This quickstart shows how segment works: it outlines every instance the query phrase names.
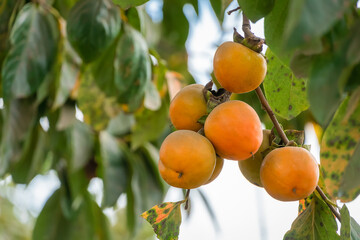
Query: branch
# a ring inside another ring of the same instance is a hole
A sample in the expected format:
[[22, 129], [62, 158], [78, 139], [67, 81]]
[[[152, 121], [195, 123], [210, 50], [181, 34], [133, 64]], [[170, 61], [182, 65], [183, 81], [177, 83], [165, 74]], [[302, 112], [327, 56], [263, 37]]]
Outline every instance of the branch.
[[280, 125], [275, 115], [265, 97], [260, 87], [259, 85], [259, 87], [255, 89], [257, 95], [263, 107], [266, 111], [273, 123], [280, 137], [285, 145], [289, 143], [289, 141], [283, 130]]
[[227, 12], [228, 15], [230, 15], [234, 12], [241, 9], [240, 5], [239, 7], [238, 7]]
[[[266, 111], [273, 123], [280, 137], [285, 145], [286, 145], [290, 142], [289, 141], [283, 130], [280, 125], [275, 115], [265, 97], [260, 87], [259, 85], [259, 87], [255, 89], [257, 95], [263, 107]], [[320, 195], [324, 201], [328, 206], [332, 212], [341, 223], [341, 217], [339, 213], [337, 211], [329, 202], [330, 201], [320, 187], [317, 184], [316, 189], [316, 190]], [[251, 32], [251, 28], [249, 19], [243, 14], [243, 24], [242, 28], [246, 37], [251, 37], [249, 38], [255, 37], [256, 39], [256, 36]]]

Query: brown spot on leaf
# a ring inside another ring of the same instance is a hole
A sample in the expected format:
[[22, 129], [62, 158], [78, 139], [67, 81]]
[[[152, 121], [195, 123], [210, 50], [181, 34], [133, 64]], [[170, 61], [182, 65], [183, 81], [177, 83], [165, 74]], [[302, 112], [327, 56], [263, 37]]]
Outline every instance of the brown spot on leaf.
[[288, 109], [291, 110], [292, 110], [293, 106], [292, 108], [292, 105], [289, 105]]

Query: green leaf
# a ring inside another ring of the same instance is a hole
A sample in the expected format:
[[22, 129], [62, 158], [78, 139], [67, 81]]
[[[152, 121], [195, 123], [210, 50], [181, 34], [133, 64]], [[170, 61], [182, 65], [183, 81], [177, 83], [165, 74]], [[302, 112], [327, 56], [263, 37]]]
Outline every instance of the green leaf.
[[285, 45], [287, 49], [292, 49], [305, 44], [308, 44], [319, 38], [331, 28], [337, 20], [342, 18], [345, 12], [351, 5], [351, 0], [335, 0], [330, 2], [326, 0], [321, 0], [314, 2], [311, 0], [300, 0], [298, 1], [291, 1], [290, 3], [288, 15], [286, 22], [285, 33], [284, 32]]
[[131, 149], [135, 149], [142, 145], [143, 143], [157, 139], [164, 130], [168, 121], [168, 108], [169, 104], [168, 99], [163, 99], [162, 104], [160, 109], [156, 111], [153, 111], [146, 109], [142, 112], [136, 115], [136, 124], [133, 131], [131, 138]]
[[2, 132], [2, 138], [0, 150], [1, 157], [0, 158], [0, 176], [3, 176], [6, 172], [10, 165], [14, 165], [20, 160], [23, 148], [25, 143], [31, 134], [31, 130], [34, 126], [36, 121], [38, 120], [37, 115], [37, 107], [33, 99], [26, 98], [24, 99], [12, 99], [9, 104], [9, 107], [3, 111], [4, 122]]
[[119, 144], [116, 138], [112, 136], [106, 131], [102, 131], [100, 134], [100, 154], [99, 159], [97, 159], [99, 166], [98, 172], [100, 177], [102, 177], [104, 185], [104, 196], [102, 205], [105, 207], [113, 206], [116, 202], [120, 195], [126, 191], [126, 187], [128, 183], [128, 169], [127, 156], [124, 151], [125, 146]]
[[45, 132], [41, 128], [37, 123], [31, 130], [24, 144], [23, 150], [19, 159], [14, 165], [13, 163], [10, 171], [12, 176], [13, 181], [16, 183], [28, 184], [35, 176], [42, 173], [43, 165], [46, 159], [47, 150], [48, 148], [47, 144], [48, 138]]
[[292, 224], [291, 229], [284, 235], [284, 240], [298, 239], [302, 239], [317, 240], [322, 239], [337, 240], [341, 238], [337, 234], [337, 224], [335, 219], [325, 202], [324, 202], [315, 195], [311, 202], [309, 206], [298, 216]]
[[74, 87], [80, 73], [80, 66], [81, 60], [77, 54], [73, 49], [67, 39], [63, 38], [63, 43], [61, 47], [61, 57], [59, 65], [57, 70], [59, 74], [57, 80], [55, 97], [52, 109], [57, 109], [65, 103]]
[[47, 74], [50, 72], [56, 56], [57, 50], [57, 42], [59, 38], [59, 32], [58, 23], [54, 16], [45, 12], [44, 10], [32, 3], [28, 3], [23, 8], [19, 14], [12, 29], [10, 37], [11, 48], [5, 60], [2, 71], [3, 91], [4, 100], [8, 101], [11, 96], [17, 98], [30, 96], [37, 90], [44, 80]]
[[233, 0], [210, 0], [211, 5], [213, 10], [217, 17], [221, 25], [222, 21], [223, 23], [225, 12], [225, 10], [229, 5], [232, 1]]
[[117, 55], [115, 59], [115, 83], [119, 91], [118, 98], [119, 102], [126, 104], [129, 104], [130, 112], [138, 108], [134, 102], [142, 100], [145, 92], [145, 88], [151, 80], [151, 63], [146, 42], [139, 32], [134, 29], [129, 25], [125, 25], [123, 34], [117, 46]]
[[307, 83], [306, 79], [297, 79], [289, 68], [286, 66], [268, 49], [266, 53], [266, 56], [268, 60], [268, 68], [266, 77], [263, 84], [266, 96], [269, 103], [272, 108], [276, 114], [288, 120], [292, 119], [304, 111], [309, 107], [309, 103], [307, 101]]
[[144, 219], [148, 221], [153, 227], [155, 232], [160, 240], [174, 240], [178, 239], [180, 224], [181, 226], [181, 212], [180, 205], [185, 201], [181, 201], [177, 202], [166, 202], [155, 206], [141, 215]]
[[84, 199], [80, 200], [79, 207], [69, 219], [64, 215], [62, 201], [64, 200], [65, 190], [63, 187], [54, 192], [52, 196], [49, 198], [36, 221], [33, 233], [33, 239], [40, 240], [76, 240], [80, 239], [99, 240], [111, 240], [110, 236], [108, 224], [106, 217], [98, 206], [91, 198], [87, 192]]
[[86, 68], [83, 73], [80, 77], [80, 84], [78, 92], [78, 96], [77, 100], [78, 106], [84, 115], [84, 121], [91, 126], [97, 131], [105, 129], [110, 119], [118, 115], [122, 110], [120, 104], [118, 104], [115, 97], [109, 97], [99, 88], [95, 82], [94, 77], [90, 68]]
[[340, 211], [341, 217], [341, 227], [340, 232], [341, 240], [359, 240], [360, 238], [360, 227], [358, 223], [351, 217], [350, 217], [348, 209], [345, 204], [344, 204]]
[[113, 0], [113, 2], [121, 7], [121, 8], [126, 9], [132, 7], [138, 6], [143, 4], [149, 1], [150, 0]]
[[133, 114], [129, 114], [122, 112], [120, 112], [117, 116], [111, 119], [108, 125], [107, 130], [109, 133], [115, 136], [120, 136], [129, 133], [134, 125], [135, 125], [135, 118]]
[[265, 17], [264, 24], [264, 31], [266, 43], [272, 51], [277, 56], [288, 66], [290, 60], [291, 52], [284, 53], [283, 44], [283, 39], [286, 21], [288, 16], [289, 0], [276, 0], [273, 8], [271, 12]]
[[[359, 165], [359, 159], [357, 156], [360, 137], [360, 105], [359, 98], [356, 102], [353, 97], [348, 97], [343, 101], [325, 132], [323, 136], [320, 149], [321, 164], [324, 175], [325, 184], [329, 194], [333, 198], [339, 198], [343, 201], [351, 201], [359, 194], [360, 190], [358, 171], [356, 170]], [[348, 178], [353, 175], [356, 178]], [[345, 173], [350, 174], [350, 176], [346, 176]], [[353, 166], [355, 169], [350, 169]]]
[[349, 39], [351, 39], [347, 50], [346, 57], [347, 61], [351, 64], [358, 63], [360, 62], [360, 31], [357, 30], [360, 28], [360, 21], [358, 20], [354, 25], [350, 34]]
[[272, 9], [274, 5], [274, 0], [254, 0], [250, 1], [246, 0], [238, 0], [238, 2], [241, 8], [247, 17], [253, 22], [255, 22], [267, 15]]
[[71, 159], [68, 168], [70, 172], [75, 172], [83, 168], [94, 155], [94, 148], [95, 134], [89, 126], [82, 122], [76, 121], [73, 125], [68, 131], [68, 137], [71, 149]]
[[317, 57], [314, 61], [312, 69], [310, 76], [308, 89], [308, 97], [310, 104], [310, 109], [318, 123], [323, 127], [327, 126], [342, 100], [342, 91], [340, 87], [340, 84], [346, 76], [347, 78], [349, 69], [344, 69], [344, 63], [341, 57], [334, 56], [333, 54], [328, 54]]
[[144, 106], [148, 109], [154, 111], [158, 110], [161, 106], [161, 100], [159, 92], [158, 92], [156, 87], [153, 82], [149, 81], [146, 86], [145, 91]]
[[102, 52], [108, 48], [115, 39], [119, 32], [121, 27], [121, 20], [118, 8], [114, 6], [110, 0], [79, 0], [71, 10], [67, 23], [67, 31], [69, 40], [75, 49], [86, 63], [90, 62], [97, 58]]

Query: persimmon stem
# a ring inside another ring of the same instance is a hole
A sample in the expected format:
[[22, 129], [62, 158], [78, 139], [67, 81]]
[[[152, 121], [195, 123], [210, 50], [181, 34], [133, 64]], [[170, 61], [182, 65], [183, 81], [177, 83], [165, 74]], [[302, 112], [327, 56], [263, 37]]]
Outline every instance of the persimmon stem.
[[259, 85], [259, 87], [255, 89], [257, 95], [263, 107], [269, 116], [273, 123], [280, 137], [285, 145], [289, 143], [289, 141], [283, 130], [280, 125], [275, 115], [265, 97], [260, 87]]
[[242, 9], [241, 8], [240, 6], [227, 12], [228, 15], [230, 15], [234, 12]]
[[187, 189], [185, 197], [185, 207], [184, 207], [186, 211], [189, 207], [189, 199], [190, 189]]
[[341, 217], [340, 215], [334, 207], [335, 206], [333, 206], [328, 202], [330, 201], [322, 190], [319, 186], [316, 186], [316, 190], [319, 194], [324, 200], [324, 201], [339, 221], [341, 224]]

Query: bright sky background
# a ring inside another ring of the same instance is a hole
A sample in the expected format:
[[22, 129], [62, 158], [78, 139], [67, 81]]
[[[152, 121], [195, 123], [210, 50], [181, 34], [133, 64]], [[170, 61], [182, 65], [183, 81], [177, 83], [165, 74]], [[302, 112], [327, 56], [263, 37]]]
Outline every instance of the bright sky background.
[[[210, 184], [200, 188], [206, 195], [215, 213], [220, 229], [216, 231], [207, 210], [197, 191], [192, 189], [191, 196], [191, 216], [187, 218], [183, 210], [183, 223], [180, 229], [180, 240], [197, 240], [201, 239], [212, 240], [232, 240], [236, 239], [257, 240], [281, 240], [297, 215], [298, 202], [281, 202], [273, 199], [261, 188], [254, 186], [245, 179], [240, 172], [236, 161], [225, 161], [223, 170], [218, 178]], [[223, 37], [220, 33], [220, 28], [215, 20], [215, 16], [210, 9], [210, 4], [208, 0], [200, 0], [199, 17], [197, 22], [194, 9], [189, 5], [184, 7], [185, 14], [190, 21], [190, 35], [186, 44], [189, 54], [189, 70], [193, 75], [198, 83], [204, 84], [209, 81], [212, 70], [212, 60], [217, 46], [223, 42], [232, 39], [232, 30], [234, 26], [241, 30], [241, 16], [235, 12], [230, 16], [226, 15], [223, 27], [226, 33]], [[59, 182], [54, 171], [45, 176], [37, 176], [28, 187], [20, 185], [15, 189], [15, 203], [19, 208], [18, 213], [24, 222], [29, 218], [20, 209], [28, 209], [34, 216], [39, 213], [47, 199], [58, 186]], [[306, 144], [312, 144], [311, 152], [319, 160], [319, 147], [312, 125], [306, 125]], [[360, 223], [360, 196], [354, 201], [347, 204], [351, 215]], [[171, 188], [165, 201], [178, 201], [184, 199], [179, 189]], [[154, 12], [161, 7], [161, 0], [151, 0], [147, 5], [147, 10]], [[263, 21], [259, 20], [252, 28], [253, 32], [258, 36], [263, 37]], [[92, 192], [99, 192], [102, 184], [97, 180], [91, 182], [90, 188]], [[235, 0], [227, 9], [232, 9], [238, 6]], [[161, 21], [161, 14], [151, 14], [156, 19]], [[82, 119], [81, 113], [77, 111], [78, 116]], [[0, 181], [0, 186], [5, 183]], [[0, 98], [0, 108], [2, 103]]]

